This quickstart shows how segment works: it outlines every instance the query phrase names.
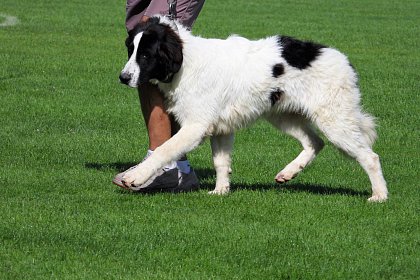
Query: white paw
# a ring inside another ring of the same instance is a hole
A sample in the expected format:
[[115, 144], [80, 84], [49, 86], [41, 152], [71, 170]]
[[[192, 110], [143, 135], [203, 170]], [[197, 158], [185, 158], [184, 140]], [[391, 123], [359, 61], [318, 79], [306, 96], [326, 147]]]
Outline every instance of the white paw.
[[303, 165], [302, 165], [295, 163], [290, 163], [282, 170], [276, 175], [275, 180], [278, 183], [284, 183], [291, 180], [297, 176], [300, 171], [304, 168]]
[[370, 202], [385, 202], [387, 199], [387, 194], [376, 194], [371, 196], [368, 200]]
[[222, 188], [216, 188], [212, 191], [209, 191], [208, 194], [215, 195], [224, 195], [229, 193], [229, 187], [224, 187]]
[[122, 181], [123, 181], [125, 185], [134, 190], [138, 190], [145, 182], [146, 181], [140, 173], [135, 169], [133, 170], [131, 170], [124, 174]]
[[296, 177], [298, 172], [288, 172], [282, 171], [276, 175], [275, 180], [278, 183], [284, 183], [289, 181]]

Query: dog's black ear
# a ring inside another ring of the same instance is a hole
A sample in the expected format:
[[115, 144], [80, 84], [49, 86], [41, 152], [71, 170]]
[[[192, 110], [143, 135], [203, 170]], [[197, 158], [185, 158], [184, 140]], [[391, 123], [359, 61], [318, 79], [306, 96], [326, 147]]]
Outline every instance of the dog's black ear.
[[176, 33], [169, 26], [162, 24], [158, 24], [149, 24], [143, 32], [139, 45], [139, 52], [137, 53], [138, 59], [141, 69], [141, 78], [147, 80], [152, 79], [156, 79], [163, 82], [170, 82], [174, 74], [180, 70], [183, 61], [182, 46], [182, 41]]
[[179, 36], [172, 28], [165, 26], [164, 36], [160, 42], [158, 49], [158, 54], [161, 60], [161, 64], [165, 67], [168, 74], [173, 74], [177, 73], [180, 69], [183, 61], [182, 42]]

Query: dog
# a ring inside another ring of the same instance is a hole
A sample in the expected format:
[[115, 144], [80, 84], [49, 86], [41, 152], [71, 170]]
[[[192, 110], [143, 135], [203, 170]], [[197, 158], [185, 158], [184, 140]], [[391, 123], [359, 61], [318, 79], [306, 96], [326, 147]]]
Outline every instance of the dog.
[[173, 137], [156, 149], [151, 156], [123, 176], [123, 183], [130, 188], [137, 191], [160, 168], [197, 147], [205, 137], [210, 137], [214, 165], [216, 172], [216, 185], [211, 194], [227, 194], [230, 188], [229, 179], [234, 132], [251, 124], [260, 118], [264, 118], [275, 127], [300, 141], [303, 151], [276, 175], [275, 180], [280, 184], [292, 179], [311, 162], [324, 146], [314, 127], [324, 134], [328, 140], [359, 163], [368, 175], [372, 186], [372, 196], [367, 200], [378, 202], [387, 200], [388, 192], [378, 156], [372, 149], [376, 136], [374, 118], [361, 109], [357, 74], [345, 55], [335, 49], [311, 42], [298, 40], [292, 37], [277, 35], [258, 40], [251, 40], [234, 35], [224, 39], [208, 39], [195, 36], [178, 22], [163, 16], [154, 16], [145, 24], [132, 31], [126, 41], [129, 58], [119, 77], [121, 82], [133, 88], [148, 82], [157, 85], [164, 95], [167, 111], [175, 117], [181, 128]]

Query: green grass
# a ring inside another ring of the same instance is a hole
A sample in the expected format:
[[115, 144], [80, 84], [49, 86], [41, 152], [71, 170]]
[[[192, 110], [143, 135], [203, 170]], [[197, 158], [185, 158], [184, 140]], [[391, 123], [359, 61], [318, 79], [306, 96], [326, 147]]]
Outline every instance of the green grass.
[[0, 279], [418, 279], [420, 272], [419, 188], [420, 36], [420, 4], [416, 1], [355, 0], [343, 1], [241, 1], [237, 0], [207, 1], [193, 32], [208, 37], [227, 37], [231, 32], [254, 38], [276, 34], [286, 34], [331, 45], [346, 53], [359, 72], [364, 108], [378, 118], [378, 139], [374, 149], [381, 157], [384, 173], [389, 185], [390, 200], [382, 205], [366, 202], [370, 192], [369, 180], [358, 164], [328, 145], [310, 167], [287, 185], [278, 186], [273, 183], [274, 174], [300, 151], [299, 144], [262, 122], [237, 134], [233, 161], [232, 194], [222, 197], [206, 195], [215, 182], [208, 141], [189, 156], [201, 179], [203, 190], [187, 194], [132, 195], [116, 188], [109, 182], [120, 169], [141, 160], [147, 147], [146, 133], [140, 114], [136, 92], [120, 85], [116, 79], [125, 60], [124, 1], [21, 1], [1, 0], [0, 13], [19, 17], [20, 25], [0, 29]]

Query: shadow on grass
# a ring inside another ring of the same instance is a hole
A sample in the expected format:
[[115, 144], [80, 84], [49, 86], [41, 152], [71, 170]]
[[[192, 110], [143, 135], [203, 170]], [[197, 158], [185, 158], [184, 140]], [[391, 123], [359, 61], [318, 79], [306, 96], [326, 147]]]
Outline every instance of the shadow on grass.
[[[344, 187], [333, 187], [329, 186], [300, 183], [284, 183], [286, 184], [268, 183], [246, 184], [231, 182], [231, 192], [243, 190], [261, 191], [274, 190], [281, 192], [301, 192], [310, 193], [318, 195], [336, 195], [334, 194], [353, 196], [367, 196], [371, 193], [367, 191], [359, 191]], [[84, 168], [100, 170], [98, 171], [111, 169], [117, 172], [122, 172], [137, 164], [133, 162], [117, 162], [113, 163], [86, 163]], [[207, 181], [211, 180], [214, 181], [215, 175], [215, 170], [208, 168], [193, 168], [201, 182], [200, 185], [200, 189], [209, 191], [214, 189], [214, 182], [210, 183]], [[153, 194], [165, 191], [154, 191], [152, 192], [148, 191], [143, 194]], [[121, 189], [120, 193], [129, 193], [125, 190]]]
[[369, 191], [359, 191], [344, 187], [334, 187], [322, 185], [318, 185], [301, 183], [291, 183], [279, 184], [275, 183], [269, 184], [254, 184], [250, 185], [246, 184], [239, 184], [233, 183], [231, 187], [232, 191], [239, 190], [252, 190], [256, 191], [261, 190], [277, 190], [280, 192], [285, 192], [296, 193], [301, 192], [310, 193], [318, 195], [332, 195], [339, 194], [337, 195], [360, 196], [365, 196], [369, 195]]

